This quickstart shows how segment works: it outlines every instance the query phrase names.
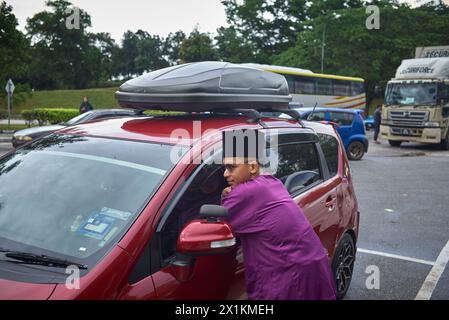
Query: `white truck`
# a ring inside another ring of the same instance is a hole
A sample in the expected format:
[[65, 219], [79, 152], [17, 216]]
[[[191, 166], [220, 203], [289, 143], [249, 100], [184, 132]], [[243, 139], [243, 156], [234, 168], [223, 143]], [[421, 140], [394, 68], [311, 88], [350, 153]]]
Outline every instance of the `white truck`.
[[[449, 57], [445, 57], [444, 50], [440, 52], [443, 57], [419, 58], [403, 60], [396, 73], [395, 78], [391, 79], [387, 84], [381, 122], [380, 131], [382, 138], [387, 139], [391, 146], [400, 146], [402, 142], [413, 142], [439, 144], [443, 150], [449, 150]], [[436, 56], [428, 53], [424, 56]]]

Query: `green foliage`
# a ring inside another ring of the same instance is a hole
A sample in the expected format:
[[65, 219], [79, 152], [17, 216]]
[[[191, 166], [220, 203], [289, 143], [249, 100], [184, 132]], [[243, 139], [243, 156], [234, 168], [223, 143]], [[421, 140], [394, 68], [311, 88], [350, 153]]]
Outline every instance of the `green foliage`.
[[367, 30], [365, 23], [368, 16], [364, 9], [347, 9], [338, 11], [338, 16], [332, 14], [313, 19], [310, 24], [310, 29], [300, 33], [295, 46], [276, 56], [274, 60], [274, 64], [310, 69], [315, 72], [321, 72], [321, 52], [323, 31], [325, 31], [325, 44], [324, 73], [363, 77], [367, 82], [369, 99], [375, 85], [385, 85], [387, 81], [395, 75], [395, 71], [403, 59], [413, 58], [415, 47], [449, 44], [449, 34], [441, 31], [449, 29], [449, 19], [445, 16], [429, 10], [413, 9], [406, 6], [391, 6], [384, 3], [384, 7], [380, 8], [380, 29]]
[[232, 26], [227, 28], [222, 27], [217, 30], [218, 34], [215, 38], [217, 47], [217, 53], [219, 60], [235, 63], [254, 62], [254, 49], [253, 45], [248, 42], [244, 37], [238, 35], [236, 28]]
[[7, 119], [8, 117], [8, 112], [5, 110], [0, 110], [0, 119]]
[[23, 110], [21, 114], [23, 119], [29, 122], [29, 123], [35, 120], [39, 121], [39, 125], [42, 125], [48, 122], [52, 124], [58, 124], [56, 123], [66, 122], [71, 119], [80, 114], [79, 113], [78, 109], [72, 109], [52, 108], [54, 109], [36, 108], [38, 109], [27, 110]]
[[190, 34], [188, 38], [183, 41], [180, 50], [180, 58], [182, 62], [212, 61], [217, 59], [217, 52], [212, 43], [211, 37], [206, 33], [201, 33], [196, 27]]

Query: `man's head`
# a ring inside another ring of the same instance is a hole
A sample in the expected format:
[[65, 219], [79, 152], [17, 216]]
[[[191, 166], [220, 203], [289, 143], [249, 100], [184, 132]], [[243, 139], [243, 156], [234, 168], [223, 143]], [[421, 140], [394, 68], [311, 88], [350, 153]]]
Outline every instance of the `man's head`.
[[87, 102], [88, 101], [88, 97], [86, 96], [84, 96], [83, 99], [84, 102]]
[[260, 175], [260, 166], [255, 158], [248, 158], [246, 159], [242, 158], [228, 157], [223, 158], [223, 164], [225, 169], [224, 176], [231, 187], [234, 187], [240, 184], [248, 181]]

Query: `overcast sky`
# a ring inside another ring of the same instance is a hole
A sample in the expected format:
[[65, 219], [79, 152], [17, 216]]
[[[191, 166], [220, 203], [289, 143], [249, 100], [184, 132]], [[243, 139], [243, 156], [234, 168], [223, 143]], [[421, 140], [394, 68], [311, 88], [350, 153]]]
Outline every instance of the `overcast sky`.
[[[167, 36], [171, 32], [182, 30], [188, 35], [198, 23], [200, 31], [214, 33], [218, 27], [227, 25], [224, 7], [219, 0], [104, 0], [69, 0], [72, 4], [88, 12], [91, 16], [92, 28], [88, 31], [95, 32], [109, 32], [114, 39], [119, 43], [123, 35], [128, 29], [134, 32], [141, 29], [153, 35]], [[26, 19], [41, 11], [46, 10], [45, 0], [6, 0], [7, 3], [13, 6], [13, 12], [19, 21], [19, 29], [25, 31]]]

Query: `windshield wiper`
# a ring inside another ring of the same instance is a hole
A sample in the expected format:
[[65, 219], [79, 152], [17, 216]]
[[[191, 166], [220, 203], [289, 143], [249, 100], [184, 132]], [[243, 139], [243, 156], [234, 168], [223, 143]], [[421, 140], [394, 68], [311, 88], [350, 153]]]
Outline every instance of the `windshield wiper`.
[[17, 260], [18, 261], [9, 261], [14, 263], [29, 264], [40, 265], [59, 268], [66, 268], [72, 265], [84, 270], [88, 269], [88, 266], [74, 262], [44, 255], [39, 255], [25, 252], [15, 251], [11, 251], [0, 249], [0, 252], [5, 252], [5, 257], [10, 258]]

